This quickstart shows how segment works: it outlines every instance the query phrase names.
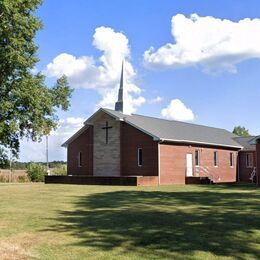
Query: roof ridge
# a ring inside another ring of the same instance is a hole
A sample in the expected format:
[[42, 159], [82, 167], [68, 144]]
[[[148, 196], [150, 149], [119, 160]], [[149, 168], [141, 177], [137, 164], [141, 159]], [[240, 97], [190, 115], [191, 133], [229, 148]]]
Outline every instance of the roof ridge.
[[254, 138], [258, 136], [253, 136], [249, 135], [251, 136], [237, 136], [233, 138]]
[[196, 126], [210, 128], [221, 130], [224, 130], [230, 133], [231, 133], [231, 132], [223, 128], [216, 127], [210, 126], [199, 124], [186, 122], [177, 120], [173, 120], [161, 118], [151, 116], [147, 116], [138, 114], [133, 114], [133, 115], [142, 117], [146, 117], [155, 119], [160, 120], [172, 122], [182, 123], [183, 124]]

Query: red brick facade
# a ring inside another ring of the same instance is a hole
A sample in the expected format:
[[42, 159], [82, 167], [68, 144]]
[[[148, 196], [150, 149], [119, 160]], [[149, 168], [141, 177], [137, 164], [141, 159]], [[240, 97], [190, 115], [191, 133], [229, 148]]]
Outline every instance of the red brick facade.
[[[154, 141], [152, 137], [124, 122], [121, 122], [120, 136], [121, 144], [121, 176], [129, 176], [133, 175], [138, 176], [158, 176], [158, 143]], [[142, 148], [143, 161], [142, 166], [138, 166], [138, 148]]]
[[[159, 152], [161, 160], [160, 161], [160, 185], [171, 184], [185, 184], [186, 170], [186, 154], [191, 153], [193, 158], [193, 176], [210, 177], [215, 182], [236, 182], [237, 164], [237, 151], [218, 148], [203, 147], [199, 147], [187, 145], [165, 144], [160, 144]], [[200, 166], [195, 166], [195, 150], [199, 150], [200, 154]], [[214, 165], [214, 151], [218, 151], [218, 165], [216, 168]], [[234, 164], [232, 168], [230, 165], [230, 153], [233, 153], [234, 157]]]
[[257, 173], [257, 183], [259, 187], [260, 185], [260, 140], [258, 140], [258, 142], [256, 146], [256, 157]]
[[[200, 146], [169, 143], [159, 143], [153, 140], [153, 137], [124, 122], [120, 122], [120, 176], [147, 176], [147, 179], [140, 179], [138, 185], [152, 185], [159, 184], [163, 185], [172, 184], [186, 184], [186, 154], [192, 154], [193, 166], [192, 164], [193, 176], [198, 177], [208, 177], [215, 182], [235, 182], [237, 177], [237, 161], [238, 151], [219, 147]], [[89, 126], [73, 140], [68, 144], [68, 175], [80, 175], [93, 176], [93, 127]], [[197, 149], [200, 154], [200, 165], [195, 167], [195, 152]], [[142, 166], [138, 165], [138, 148], [142, 148]], [[214, 167], [214, 152], [218, 152], [218, 165]], [[78, 161], [78, 155], [80, 151], [82, 155], [82, 164], [79, 168]], [[230, 153], [233, 153], [233, 166], [230, 166]], [[258, 147], [260, 156], [260, 143]], [[258, 162], [260, 168], [260, 157]]]
[[[68, 175], [93, 175], [93, 128], [92, 126], [88, 126], [81, 134], [68, 145], [67, 151], [68, 171]], [[81, 165], [79, 168], [78, 161], [78, 156], [80, 151], [81, 153]]]
[[[251, 182], [250, 178], [253, 171], [256, 166], [256, 151], [240, 151], [239, 154], [239, 168], [238, 166], [239, 181], [246, 182]], [[247, 155], [249, 155], [253, 157], [253, 164], [252, 166], [248, 166], [247, 163]]]

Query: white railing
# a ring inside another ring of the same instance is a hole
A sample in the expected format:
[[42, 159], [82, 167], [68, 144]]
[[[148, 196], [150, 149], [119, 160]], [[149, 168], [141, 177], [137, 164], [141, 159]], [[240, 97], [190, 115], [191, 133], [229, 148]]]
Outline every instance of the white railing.
[[250, 174], [250, 178], [249, 178], [252, 182], [253, 184], [254, 180], [254, 179], [256, 175], [256, 167], [254, 167], [252, 173]]
[[196, 167], [195, 168], [195, 173], [196, 175], [194, 176], [201, 177], [208, 177], [211, 183], [215, 183], [219, 181], [220, 179], [220, 177], [218, 175], [211, 172], [210, 167], [204, 166], [206, 167], [200, 166]]

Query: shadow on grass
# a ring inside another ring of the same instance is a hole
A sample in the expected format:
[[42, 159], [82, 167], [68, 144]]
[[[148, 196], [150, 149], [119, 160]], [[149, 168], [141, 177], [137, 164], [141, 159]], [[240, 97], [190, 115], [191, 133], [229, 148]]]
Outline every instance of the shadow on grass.
[[247, 193], [224, 193], [223, 188], [205, 189], [200, 191], [180, 192], [146, 191], [121, 191], [92, 194], [77, 199], [75, 211], [59, 211], [57, 224], [49, 229], [53, 231], [64, 232], [81, 239], [80, 246], [94, 247], [98, 250], [110, 250], [119, 247], [126, 252], [147, 250], [147, 254], [160, 257], [185, 256], [186, 259], [191, 258], [199, 251], [215, 254], [217, 256], [232, 256], [237, 259], [254, 258], [260, 258], [259, 248], [260, 238], [260, 192], [253, 190]]

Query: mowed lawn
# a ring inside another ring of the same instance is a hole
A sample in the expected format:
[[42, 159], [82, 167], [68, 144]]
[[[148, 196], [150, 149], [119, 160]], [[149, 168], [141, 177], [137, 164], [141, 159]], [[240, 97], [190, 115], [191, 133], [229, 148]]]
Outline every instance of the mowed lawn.
[[145, 187], [89, 186], [65, 185], [21, 184], [0, 184], [0, 259], [260, 259], [260, 189], [252, 186], [199, 186], [191, 185], [185, 186]]

